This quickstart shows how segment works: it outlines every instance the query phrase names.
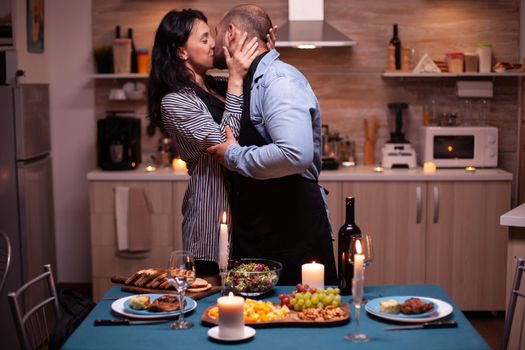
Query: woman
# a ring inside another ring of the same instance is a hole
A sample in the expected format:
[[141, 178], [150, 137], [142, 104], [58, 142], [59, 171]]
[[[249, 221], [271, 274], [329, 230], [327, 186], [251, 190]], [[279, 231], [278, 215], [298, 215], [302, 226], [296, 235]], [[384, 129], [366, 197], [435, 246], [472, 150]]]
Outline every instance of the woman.
[[182, 228], [184, 249], [189, 250], [194, 254], [198, 275], [218, 274], [218, 240], [220, 221], [223, 212], [229, 212], [227, 185], [225, 181], [225, 170], [215, 159], [205, 152], [208, 147], [226, 141], [225, 128], [227, 124], [237, 135], [242, 111], [242, 86], [243, 78], [256, 55], [257, 39], [246, 40], [247, 34], [231, 56], [224, 47], [229, 73], [229, 79], [218, 79], [204, 74], [213, 67], [214, 39], [207, 24], [207, 19], [201, 11], [187, 9], [181, 11], [171, 10], [162, 20], [157, 30], [152, 53], [152, 65], [150, 73], [149, 99], [148, 106], [150, 116], [155, 123], [169, 133], [180, 156], [187, 163], [190, 179], [183, 201], [183, 221]]

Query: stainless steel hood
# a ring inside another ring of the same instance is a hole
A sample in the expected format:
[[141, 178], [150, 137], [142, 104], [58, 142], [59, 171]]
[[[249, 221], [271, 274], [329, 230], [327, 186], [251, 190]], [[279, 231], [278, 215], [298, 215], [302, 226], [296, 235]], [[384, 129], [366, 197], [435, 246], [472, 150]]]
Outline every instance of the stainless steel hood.
[[279, 47], [292, 47], [310, 49], [321, 47], [348, 47], [355, 46], [357, 43], [333, 27], [324, 20], [324, 5], [323, 0], [289, 0], [289, 21], [278, 28], [276, 46]]

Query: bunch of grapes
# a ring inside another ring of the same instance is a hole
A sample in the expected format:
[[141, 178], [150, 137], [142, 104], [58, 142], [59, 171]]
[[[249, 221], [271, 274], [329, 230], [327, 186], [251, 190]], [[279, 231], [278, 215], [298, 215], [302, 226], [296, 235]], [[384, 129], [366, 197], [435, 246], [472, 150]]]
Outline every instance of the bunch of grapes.
[[341, 297], [339, 288], [333, 288], [329, 287], [326, 289], [317, 289], [311, 288], [307, 285], [298, 284], [296, 287], [297, 290], [288, 295], [282, 294], [279, 297], [282, 306], [286, 305], [287, 307], [296, 311], [302, 311], [308, 308], [314, 308], [321, 309], [330, 306], [337, 307], [341, 305]]

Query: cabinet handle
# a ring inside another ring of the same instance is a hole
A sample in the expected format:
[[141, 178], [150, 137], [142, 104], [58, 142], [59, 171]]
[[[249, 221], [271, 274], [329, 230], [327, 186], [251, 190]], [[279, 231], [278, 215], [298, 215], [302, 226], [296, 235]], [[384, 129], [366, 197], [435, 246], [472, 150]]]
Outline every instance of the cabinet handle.
[[439, 187], [435, 186], [434, 186], [433, 190], [434, 194], [434, 208], [433, 223], [438, 223], [439, 219], [439, 212], [440, 200], [440, 196]]
[[420, 186], [417, 186], [416, 189], [416, 224], [417, 224], [421, 223], [422, 205], [422, 199], [421, 197], [422, 195]]

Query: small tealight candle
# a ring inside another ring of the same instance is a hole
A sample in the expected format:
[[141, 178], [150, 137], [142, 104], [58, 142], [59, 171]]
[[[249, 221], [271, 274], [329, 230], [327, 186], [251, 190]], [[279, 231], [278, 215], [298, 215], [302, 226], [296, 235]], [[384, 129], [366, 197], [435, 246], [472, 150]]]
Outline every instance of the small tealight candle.
[[217, 303], [219, 314], [219, 337], [226, 339], [236, 339], [241, 338], [244, 334], [244, 298], [237, 296], [235, 296], [230, 292], [228, 296], [218, 298]]
[[222, 223], [220, 224], [219, 245], [219, 267], [223, 269], [227, 268], [229, 252], [228, 241], [228, 227], [226, 223], [226, 212], [223, 212]]
[[377, 166], [373, 168], [374, 172], [378, 173], [382, 173], [384, 171], [383, 167], [379, 166]]
[[146, 172], [154, 172], [156, 169], [156, 167], [151, 165], [148, 165], [145, 169]]
[[175, 172], [186, 172], [187, 170], [186, 162], [179, 158], [174, 158], [172, 161], [172, 167]]
[[476, 170], [476, 168], [472, 166], [468, 166], [465, 168], [466, 172], [469, 172], [474, 173]]
[[314, 262], [310, 263], [301, 265], [302, 279], [302, 284], [308, 284], [311, 288], [320, 289], [324, 289], [324, 265]]
[[436, 173], [436, 164], [432, 162], [424, 162], [423, 167], [423, 173], [426, 174], [432, 174]]

